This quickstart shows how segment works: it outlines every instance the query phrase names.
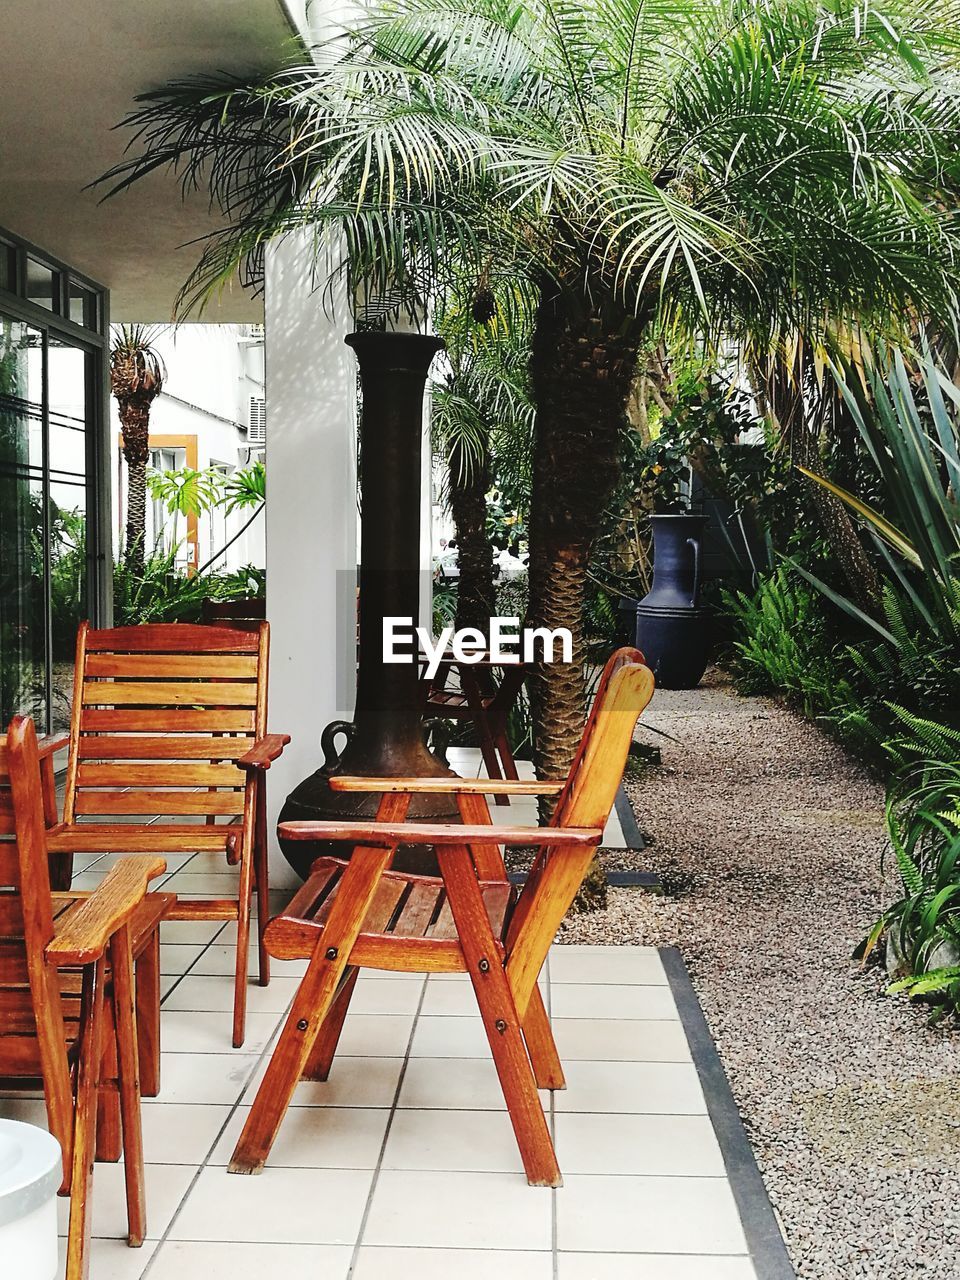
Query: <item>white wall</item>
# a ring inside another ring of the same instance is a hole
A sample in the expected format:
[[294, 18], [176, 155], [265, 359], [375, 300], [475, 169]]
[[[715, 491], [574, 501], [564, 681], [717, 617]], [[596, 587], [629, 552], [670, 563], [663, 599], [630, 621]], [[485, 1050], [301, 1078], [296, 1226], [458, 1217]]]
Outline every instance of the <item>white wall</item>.
[[291, 734], [292, 742], [268, 774], [269, 828], [273, 841], [277, 814], [288, 792], [321, 764], [319, 735], [329, 720], [352, 717], [355, 640], [356, 508], [356, 370], [354, 354], [342, 342], [353, 323], [342, 284], [325, 310], [323, 293], [314, 286], [313, 242], [306, 233], [267, 248], [266, 300], [267, 470], [270, 484], [267, 506], [267, 612], [271, 625], [270, 729]]

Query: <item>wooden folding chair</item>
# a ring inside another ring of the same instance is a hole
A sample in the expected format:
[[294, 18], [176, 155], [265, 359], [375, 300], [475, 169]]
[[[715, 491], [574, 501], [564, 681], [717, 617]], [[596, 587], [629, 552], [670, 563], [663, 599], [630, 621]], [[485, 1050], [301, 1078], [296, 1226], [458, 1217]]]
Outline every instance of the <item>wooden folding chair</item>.
[[[283, 915], [272, 920], [265, 934], [266, 947], [277, 957], [310, 960], [229, 1166], [233, 1173], [254, 1173], [262, 1169], [299, 1079], [327, 1078], [360, 967], [409, 972], [468, 972], [530, 1184], [560, 1186], [560, 1172], [537, 1090], [563, 1088], [563, 1073], [537, 983], [547, 952], [589, 866], [614, 800], [637, 719], [653, 693], [653, 677], [636, 649], [621, 649], [608, 662], [575, 760], [566, 782], [519, 782], [448, 778], [416, 779], [330, 778], [335, 790], [384, 792], [376, 822], [294, 822], [280, 827], [285, 838], [336, 841], [355, 847], [348, 861], [321, 857]], [[549, 827], [492, 827], [486, 795], [558, 794], [557, 807]], [[413, 793], [448, 792], [457, 795], [463, 825], [406, 823], [404, 819]], [[396, 847], [413, 843], [434, 845], [442, 877], [429, 879], [387, 870]], [[528, 880], [519, 896], [508, 881], [500, 846], [535, 845], [538, 849]]]
[[[490, 779], [518, 780], [518, 773], [507, 735], [508, 719], [522, 688], [526, 672], [522, 663], [496, 663], [487, 658], [468, 663], [444, 658], [433, 680], [424, 678], [424, 697], [423, 714], [426, 719], [448, 719], [460, 722], [469, 721], [473, 723], [484, 766]], [[499, 805], [509, 805], [509, 795], [497, 794], [494, 802]], [[458, 678], [458, 688], [448, 684], [455, 670]], [[501, 668], [499, 682], [492, 673]]]
[[262, 940], [269, 909], [264, 774], [290, 737], [266, 734], [269, 625], [262, 621], [255, 632], [190, 624], [153, 624], [96, 631], [83, 624], [78, 635], [68, 771], [63, 824], [49, 834], [51, 850], [73, 852], [216, 852], [240, 868], [237, 897], [178, 900], [171, 919], [237, 920], [233, 1046], [244, 1042], [248, 948], [254, 887], [258, 902], [260, 984], [269, 982], [269, 958]]
[[60, 1194], [70, 1195], [66, 1280], [87, 1278], [93, 1165], [99, 1147], [98, 1116], [118, 1112], [125, 1169], [129, 1244], [140, 1245], [147, 1234], [133, 968], [136, 940], [153, 933], [171, 896], [146, 894], [148, 882], [165, 871], [165, 859], [156, 856], [127, 859], [113, 869], [95, 893], [73, 901], [50, 892], [40, 766], [33, 721], [17, 716], [0, 742], [0, 1088], [33, 1086], [42, 1081], [49, 1126], [62, 1147], [64, 1176]]

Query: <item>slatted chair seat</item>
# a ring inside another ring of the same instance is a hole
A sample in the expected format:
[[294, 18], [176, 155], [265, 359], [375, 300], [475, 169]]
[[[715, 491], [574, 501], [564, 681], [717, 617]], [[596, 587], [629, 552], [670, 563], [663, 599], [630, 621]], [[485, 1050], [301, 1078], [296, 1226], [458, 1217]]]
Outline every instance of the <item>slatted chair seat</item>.
[[244, 1039], [248, 948], [254, 892], [257, 896], [260, 984], [269, 982], [269, 957], [261, 939], [268, 914], [268, 872], [264, 775], [290, 738], [266, 733], [269, 626], [264, 620], [255, 631], [185, 624], [153, 624], [96, 631], [83, 624], [78, 633], [74, 700], [63, 824], [51, 833], [49, 844], [54, 852], [219, 853], [239, 869], [236, 896], [212, 899], [179, 898], [172, 919], [236, 920], [237, 926], [233, 1043], [238, 1048]]
[[[455, 941], [456, 926], [442, 877], [426, 877], [387, 870], [383, 873], [362, 923], [356, 946], [367, 955], [389, 950], [391, 939], [414, 940]], [[325, 857], [315, 861], [307, 879], [291, 900], [286, 910], [268, 925], [268, 945], [278, 945], [293, 956], [299, 938], [301, 955], [309, 956], [322, 934], [349, 864], [347, 860]], [[490, 927], [496, 939], [502, 941], [517, 894], [513, 886], [502, 881], [480, 881], [481, 894]]]
[[[285, 912], [269, 923], [264, 942], [276, 957], [310, 960], [232, 1157], [231, 1173], [256, 1173], [262, 1169], [299, 1079], [326, 1080], [361, 967], [416, 973], [461, 972], [469, 975], [530, 1184], [557, 1187], [561, 1175], [537, 1090], [563, 1088], [563, 1073], [537, 981], [552, 941], [585, 876], [613, 804], [638, 717], [653, 693], [653, 677], [637, 650], [623, 648], [607, 661], [584, 735], [565, 783], [451, 778], [376, 779], [331, 775], [332, 790], [382, 793], [376, 821], [281, 823], [280, 834], [288, 840], [335, 841], [352, 850], [349, 859], [320, 858]], [[492, 825], [487, 795], [530, 795], [539, 792], [558, 796], [553, 821], [541, 828]], [[420, 824], [405, 821], [413, 795], [439, 792], [456, 796], [462, 824]], [[397, 848], [413, 843], [435, 847], [441, 877], [426, 878], [392, 872], [389, 864]], [[537, 849], [525, 884], [519, 893], [510, 885], [501, 848], [532, 845]]]

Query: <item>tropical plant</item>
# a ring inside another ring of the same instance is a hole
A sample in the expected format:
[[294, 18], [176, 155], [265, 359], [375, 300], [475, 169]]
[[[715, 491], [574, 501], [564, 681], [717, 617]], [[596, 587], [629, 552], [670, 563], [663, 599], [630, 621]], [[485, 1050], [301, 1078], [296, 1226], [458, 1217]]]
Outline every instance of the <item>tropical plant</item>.
[[431, 391], [431, 431], [434, 449], [446, 465], [446, 482], [441, 491], [455, 523], [459, 570], [456, 620], [458, 628], [475, 627], [486, 633], [494, 613], [495, 579], [493, 556], [496, 534], [490, 522], [499, 505], [489, 492], [498, 472], [512, 467], [518, 457], [529, 460], [533, 415], [525, 371], [529, 353], [529, 307], [522, 291], [514, 285], [487, 289], [486, 310], [477, 311], [477, 299], [465, 298], [462, 281], [449, 291], [434, 316], [437, 330], [447, 343], [443, 372]]
[[149, 419], [153, 402], [162, 392], [165, 370], [162, 359], [154, 345], [158, 331], [142, 325], [122, 325], [114, 333], [110, 351], [110, 379], [112, 395], [117, 399], [121, 430], [122, 450], [127, 466], [127, 489], [125, 547], [126, 564], [134, 572], [143, 572], [145, 560], [146, 512], [146, 471], [149, 460]]
[[113, 589], [113, 607], [115, 624], [121, 626], [150, 622], [195, 622], [200, 620], [204, 599], [211, 598], [221, 600], [237, 599], [264, 594], [263, 571], [249, 565], [230, 573], [182, 573], [177, 564], [178, 546], [165, 550], [158, 547], [146, 558], [142, 572], [131, 570], [124, 557], [114, 564]]
[[854, 954], [865, 961], [880, 940], [886, 938], [888, 969], [898, 978], [888, 990], [924, 999], [934, 1004], [934, 1019], [960, 1009], [960, 731], [928, 721], [921, 721], [902, 713], [906, 735], [890, 749], [895, 758], [904, 762], [889, 784], [886, 801], [886, 826], [904, 889], [903, 895], [886, 909]]
[[862, 440], [865, 454], [878, 480], [879, 505], [865, 501], [829, 479], [809, 471], [811, 480], [846, 504], [872, 536], [886, 574], [877, 612], [869, 612], [801, 566], [796, 568], [875, 639], [851, 646], [850, 654], [858, 673], [863, 702], [846, 717], [846, 728], [860, 731], [880, 742], [898, 730], [889, 706], [901, 703], [908, 714], [921, 715], [933, 706], [946, 723], [960, 723], [960, 507], [956, 498], [960, 481], [960, 429], [957, 422], [960, 393], [927, 350], [917, 358], [917, 376], [912, 376], [900, 351], [895, 349], [859, 375], [849, 369], [835, 368], [837, 384]]
[[[834, 368], [838, 386], [880, 480], [883, 509], [871, 505], [825, 477], [806, 471], [810, 478], [848, 505], [875, 537], [892, 578], [933, 635], [952, 645], [960, 640], [958, 604], [960, 597], [960, 428], [957, 421], [960, 391], [938, 366], [929, 349], [916, 358], [923, 399], [919, 399], [902, 352], [896, 348], [858, 376], [849, 368]], [[888, 640], [890, 635], [871, 617], [851, 608], [850, 602], [839, 598], [835, 601]]]
[[252, 516], [196, 572], [203, 573], [219, 560], [234, 542], [238, 540], [264, 508], [266, 497], [266, 473], [264, 463], [258, 460], [249, 466], [226, 475], [217, 467], [198, 470], [187, 467], [175, 470], [155, 471], [147, 474], [147, 485], [153, 497], [164, 504], [170, 515], [196, 516], [219, 508], [227, 516], [238, 510], [253, 509]]
[[808, 716], [831, 715], [843, 702], [846, 691], [843, 652], [829, 632], [822, 605], [817, 596], [784, 565], [760, 580], [755, 593], [724, 593], [724, 603], [734, 623], [737, 638], [733, 642], [733, 668], [739, 690], [747, 694], [776, 694], [795, 704]]
[[573, 631], [575, 662], [544, 667], [535, 683], [539, 767], [554, 777], [566, 772], [583, 723], [582, 612], [591, 544], [616, 475], [618, 442], [641, 345], [657, 322], [745, 329], [764, 337], [784, 327], [816, 335], [826, 322], [890, 325], [919, 311], [953, 314], [954, 229], [941, 196], [955, 185], [958, 97], [953, 90], [956, 44], [953, 0], [833, 1], [753, 5], [734, 0], [532, 0], [387, 0], [351, 14], [349, 29], [316, 51], [311, 62], [253, 82], [219, 76], [178, 82], [144, 95], [130, 119], [137, 151], [107, 175], [116, 191], [168, 165], [179, 171], [185, 191], [205, 185], [226, 217], [184, 289], [184, 305], [202, 301], [239, 272], [249, 282], [261, 278], [263, 245], [297, 227], [310, 226], [321, 254], [345, 242], [355, 280], [416, 307], [450, 268], [475, 271], [481, 293], [492, 275], [531, 280], [539, 295], [530, 369], [536, 420], [531, 510], [530, 621]]

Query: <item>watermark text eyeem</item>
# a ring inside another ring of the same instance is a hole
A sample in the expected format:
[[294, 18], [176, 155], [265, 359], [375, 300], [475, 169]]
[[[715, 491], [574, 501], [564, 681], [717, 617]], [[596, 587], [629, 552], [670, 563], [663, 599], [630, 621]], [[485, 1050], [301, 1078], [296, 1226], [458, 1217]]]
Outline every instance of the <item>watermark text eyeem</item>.
[[455, 629], [453, 625], [446, 626], [435, 640], [427, 628], [415, 626], [412, 617], [385, 616], [382, 628], [382, 657], [384, 663], [394, 664], [411, 663], [426, 659], [426, 676], [433, 679], [445, 657], [469, 664], [488, 659], [497, 664], [572, 662], [573, 643], [570, 629], [560, 627], [553, 630], [543, 627], [521, 628], [519, 617], [495, 617], [490, 619], [489, 638], [478, 628]]

